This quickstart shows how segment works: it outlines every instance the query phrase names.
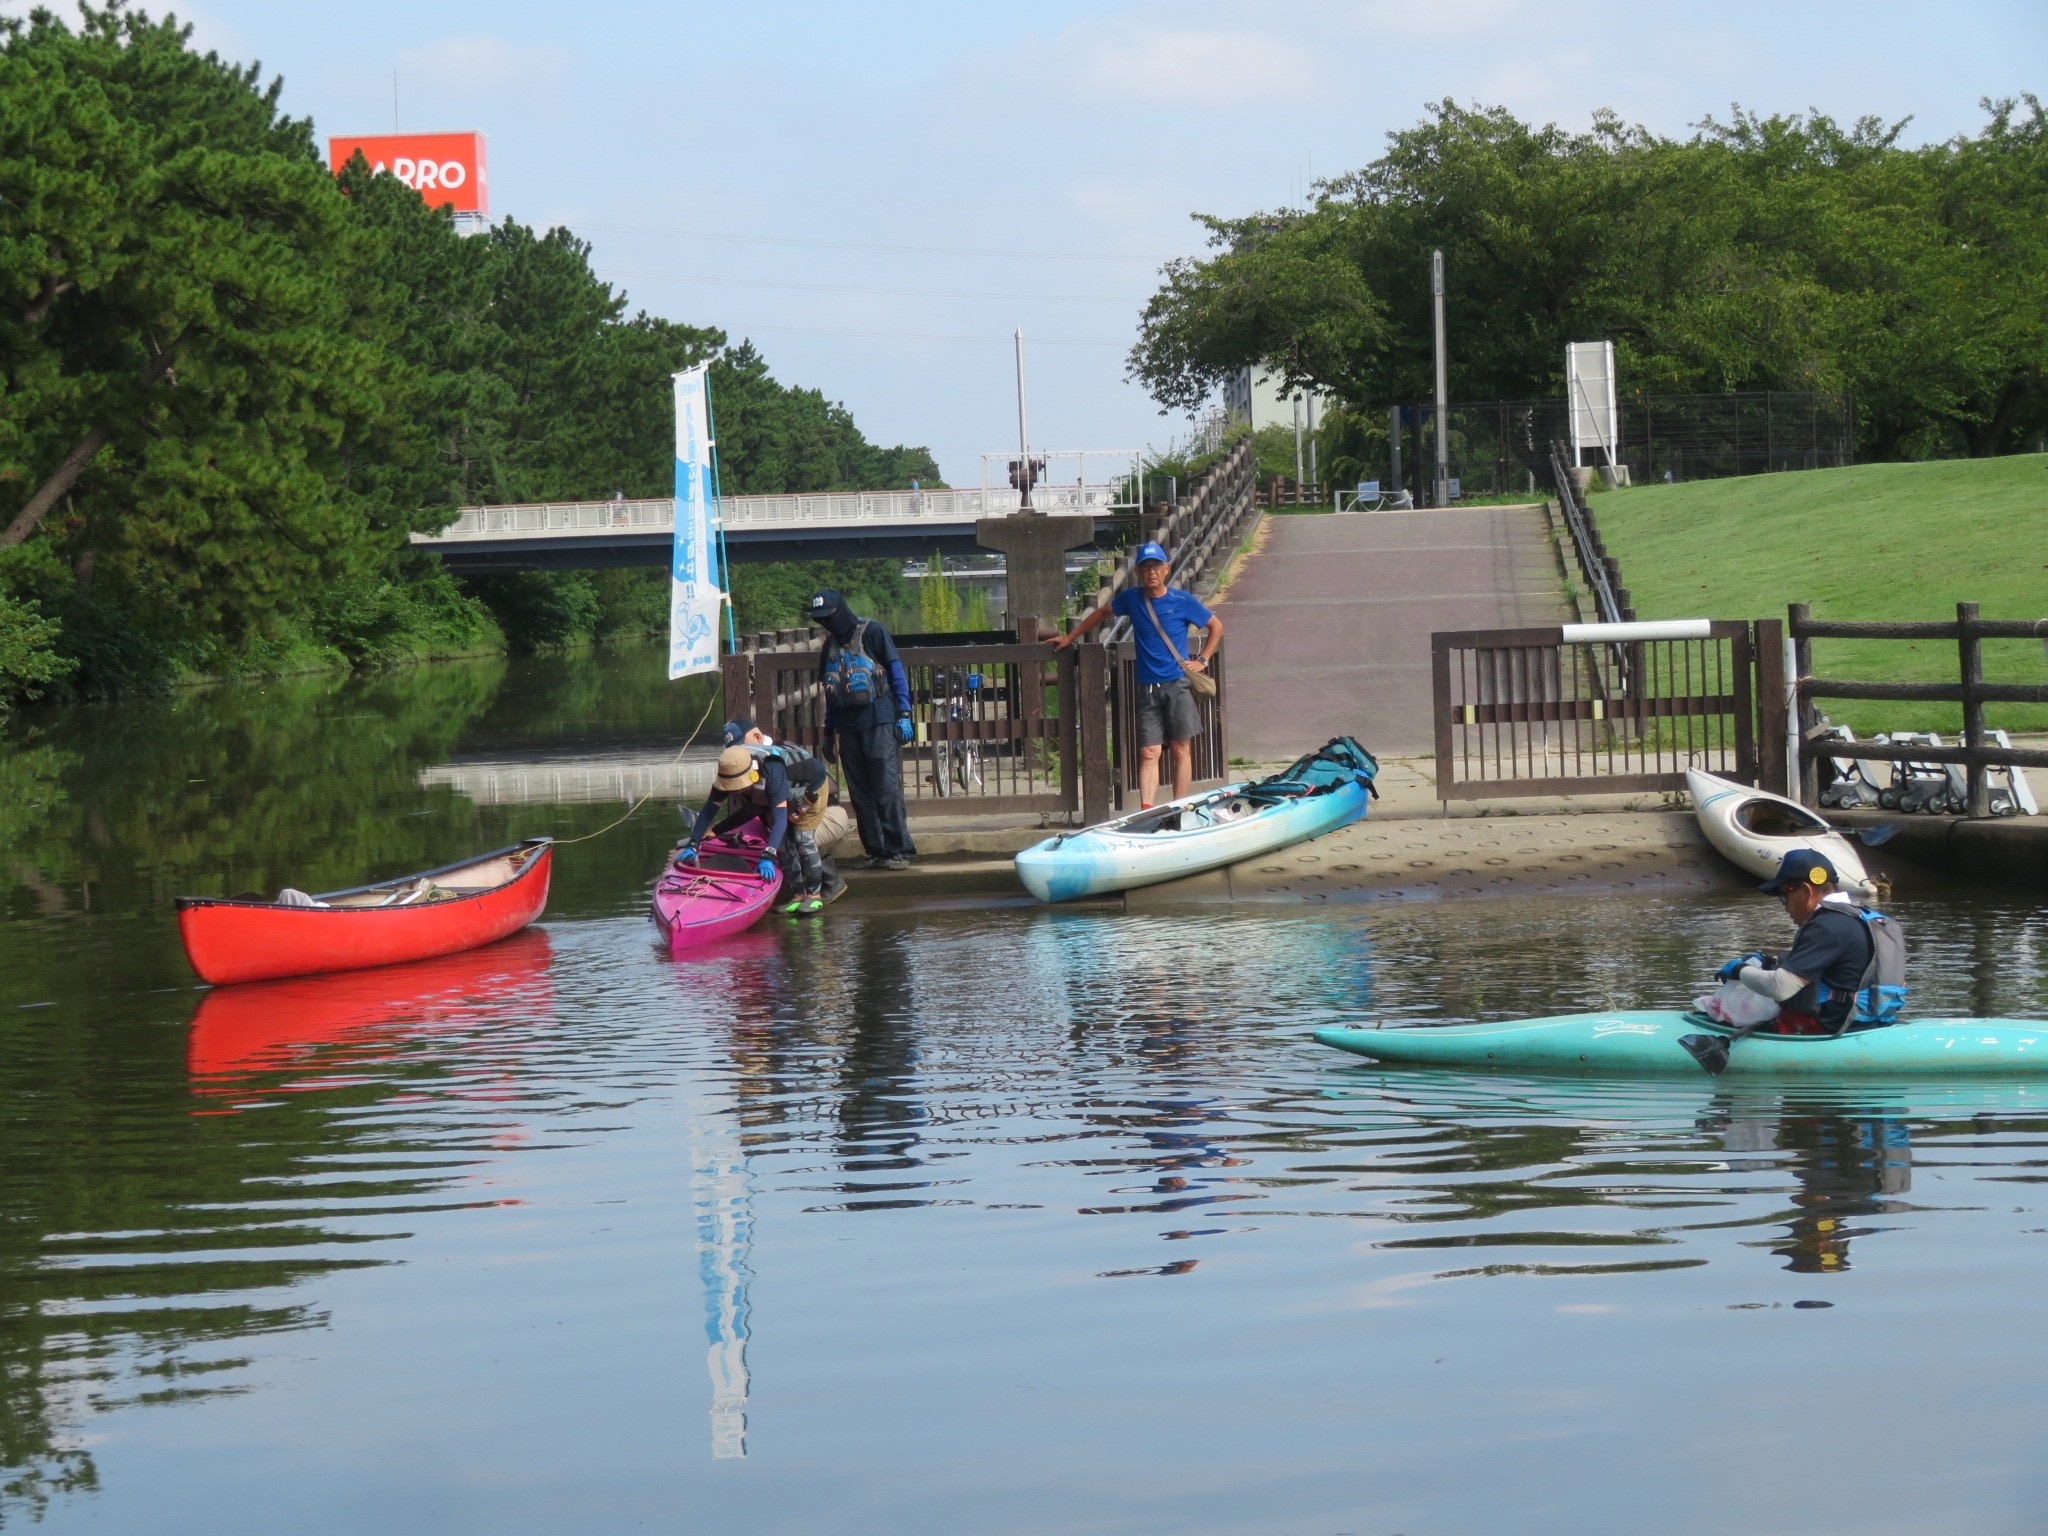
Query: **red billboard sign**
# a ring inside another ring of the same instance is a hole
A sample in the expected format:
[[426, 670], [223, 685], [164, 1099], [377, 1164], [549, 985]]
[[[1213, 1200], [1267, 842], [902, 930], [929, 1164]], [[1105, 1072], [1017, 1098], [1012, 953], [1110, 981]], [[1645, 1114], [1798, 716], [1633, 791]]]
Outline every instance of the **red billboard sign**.
[[475, 132], [330, 136], [330, 168], [338, 173], [358, 150], [363, 154], [373, 172], [390, 173], [418, 191], [430, 206], [447, 206], [458, 212], [488, 215], [488, 185], [484, 135]]

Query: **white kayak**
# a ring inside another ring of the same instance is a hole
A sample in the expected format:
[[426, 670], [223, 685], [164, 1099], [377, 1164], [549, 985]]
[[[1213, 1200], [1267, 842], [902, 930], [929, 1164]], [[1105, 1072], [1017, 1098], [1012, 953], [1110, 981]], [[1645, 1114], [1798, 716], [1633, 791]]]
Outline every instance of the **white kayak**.
[[1786, 852], [1803, 847], [1823, 854], [1834, 865], [1845, 891], [1868, 900], [1879, 893], [1854, 846], [1818, 814], [1788, 798], [1696, 770], [1686, 770], [1687, 785], [1701, 829], [1713, 847], [1736, 866], [1765, 880], [1775, 875]]
[[1057, 902], [1134, 888], [1211, 870], [1270, 852], [1353, 823], [1366, 815], [1377, 761], [1351, 738], [1341, 737], [1270, 778], [1201, 792], [1082, 830], [1049, 838], [1015, 856], [1018, 878], [1040, 901]]

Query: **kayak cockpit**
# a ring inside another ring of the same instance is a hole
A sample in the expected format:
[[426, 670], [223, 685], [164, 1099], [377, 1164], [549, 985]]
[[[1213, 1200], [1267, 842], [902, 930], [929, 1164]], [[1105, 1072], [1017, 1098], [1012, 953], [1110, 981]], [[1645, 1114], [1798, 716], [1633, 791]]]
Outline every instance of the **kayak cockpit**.
[[1746, 801], [1733, 813], [1733, 822], [1744, 831], [1762, 837], [1800, 837], [1833, 831], [1825, 819], [1801, 807], [1776, 799], [1757, 798]]

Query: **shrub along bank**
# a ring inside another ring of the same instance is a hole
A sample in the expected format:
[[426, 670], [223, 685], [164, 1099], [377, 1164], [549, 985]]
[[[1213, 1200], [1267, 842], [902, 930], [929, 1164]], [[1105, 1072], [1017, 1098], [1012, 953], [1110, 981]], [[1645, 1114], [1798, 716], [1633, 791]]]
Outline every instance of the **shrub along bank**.
[[[1957, 601], [1977, 601], [1985, 618], [2048, 618], [2048, 454], [1993, 459], [1873, 465], [1611, 491], [1593, 501], [1602, 532], [1643, 617], [1782, 618], [1790, 602], [1807, 602], [1817, 618], [1844, 620], [1953, 620]], [[1874, 680], [1956, 681], [1957, 649], [1942, 641], [1816, 641], [1815, 666], [1824, 675]], [[1956, 706], [1830, 700], [1826, 711], [1862, 734], [1880, 730], [1958, 730], [1961, 716]], [[2048, 683], [2048, 661], [2040, 642], [1985, 642], [1985, 674], [1989, 681]], [[2048, 707], [1992, 705], [1988, 723], [2006, 729], [2048, 729]]]

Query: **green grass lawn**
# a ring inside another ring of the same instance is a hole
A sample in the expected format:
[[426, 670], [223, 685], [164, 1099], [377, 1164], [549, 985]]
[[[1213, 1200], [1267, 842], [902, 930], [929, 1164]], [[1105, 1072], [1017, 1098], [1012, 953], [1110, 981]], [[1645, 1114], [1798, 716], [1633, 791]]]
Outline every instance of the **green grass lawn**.
[[[1783, 618], [1790, 602], [1806, 601], [1816, 618], [1904, 621], [1954, 618], [1957, 601], [1976, 601], [1985, 619], [2048, 619], [2048, 454], [1997, 459], [1878, 465], [1616, 490], [1590, 498], [1599, 527], [1643, 618]], [[1823, 675], [1899, 681], [1957, 681], [1956, 647], [1950, 642], [1815, 642], [1815, 670]], [[1863, 734], [1886, 729], [1958, 730], [1961, 716], [1953, 706], [1831, 701], [1827, 713]], [[1985, 643], [1986, 680], [2048, 683], [2048, 660], [2039, 641]], [[2008, 729], [2048, 729], [2048, 707], [1991, 705], [1987, 723]]]

